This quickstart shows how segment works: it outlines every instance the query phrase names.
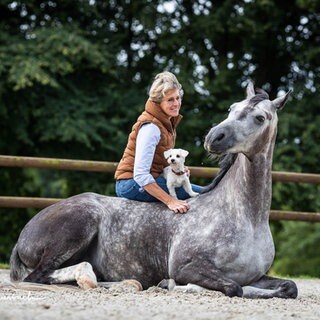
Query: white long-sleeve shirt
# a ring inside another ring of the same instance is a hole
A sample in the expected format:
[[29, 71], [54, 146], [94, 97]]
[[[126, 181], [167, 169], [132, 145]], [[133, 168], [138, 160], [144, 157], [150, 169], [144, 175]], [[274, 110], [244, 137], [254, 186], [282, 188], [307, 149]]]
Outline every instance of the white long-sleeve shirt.
[[136, 141], [136, 146], [134, 166], [134, 179], [140, 187], [144, 186], [155, 181], [153, 177], [150, 172], [156, 148], [160, 140], [161, 133], [159, 128], [155, 124], [151, 123], [143, 124], [139, 130]]

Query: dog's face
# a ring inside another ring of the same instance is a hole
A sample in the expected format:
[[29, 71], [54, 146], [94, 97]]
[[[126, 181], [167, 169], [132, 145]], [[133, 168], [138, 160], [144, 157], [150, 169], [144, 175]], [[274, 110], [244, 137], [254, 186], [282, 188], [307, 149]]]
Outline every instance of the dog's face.
[[170, 165], [173, 164], [184, 164], [185, 160], [185, 159], [189, 153], [188, 151], [181, 149], [170, 149], [166, 151], [165, 150], [164, 155]]

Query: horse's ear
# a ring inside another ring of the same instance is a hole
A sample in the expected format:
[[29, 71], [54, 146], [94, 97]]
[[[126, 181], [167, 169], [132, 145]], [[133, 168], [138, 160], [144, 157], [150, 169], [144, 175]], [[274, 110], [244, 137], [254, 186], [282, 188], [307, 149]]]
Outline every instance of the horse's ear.
[[253, 83], [250, 80], [246, 89], [247, 99], [249, 99], [253, 97], [254, 95], [255, 97], [255, 91]]
[[284, 106], [287, 101], [290, 94], [291, 94], [292, 90], [289, 90], [286, 94], [273, 100], [272, 103], [275, 107], [277, 111], [281, 110]]

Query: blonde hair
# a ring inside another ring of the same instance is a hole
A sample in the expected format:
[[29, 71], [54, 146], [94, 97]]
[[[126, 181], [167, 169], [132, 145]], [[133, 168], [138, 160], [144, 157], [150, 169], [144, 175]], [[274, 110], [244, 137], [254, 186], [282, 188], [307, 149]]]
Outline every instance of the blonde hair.
[[156, 75], [149, 91], [149, 99], [154, 102], [159, 103], [160, 103], [168, 91], [175, 89], [179, 90], [180, 97], [182, 98], [183, 96], [183, 90], [181, 85], [178, 81], [176, 77], [173, 73], [166, 71]]

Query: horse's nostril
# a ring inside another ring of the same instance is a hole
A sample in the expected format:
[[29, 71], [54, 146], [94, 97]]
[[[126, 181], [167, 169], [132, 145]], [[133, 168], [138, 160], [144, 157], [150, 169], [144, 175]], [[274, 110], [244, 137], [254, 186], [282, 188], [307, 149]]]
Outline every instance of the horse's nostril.
[[215, 140], [217, 141], [221, 141], [225, 136], [225, 135], [226, 134], [222, 133], [218, 135]]

